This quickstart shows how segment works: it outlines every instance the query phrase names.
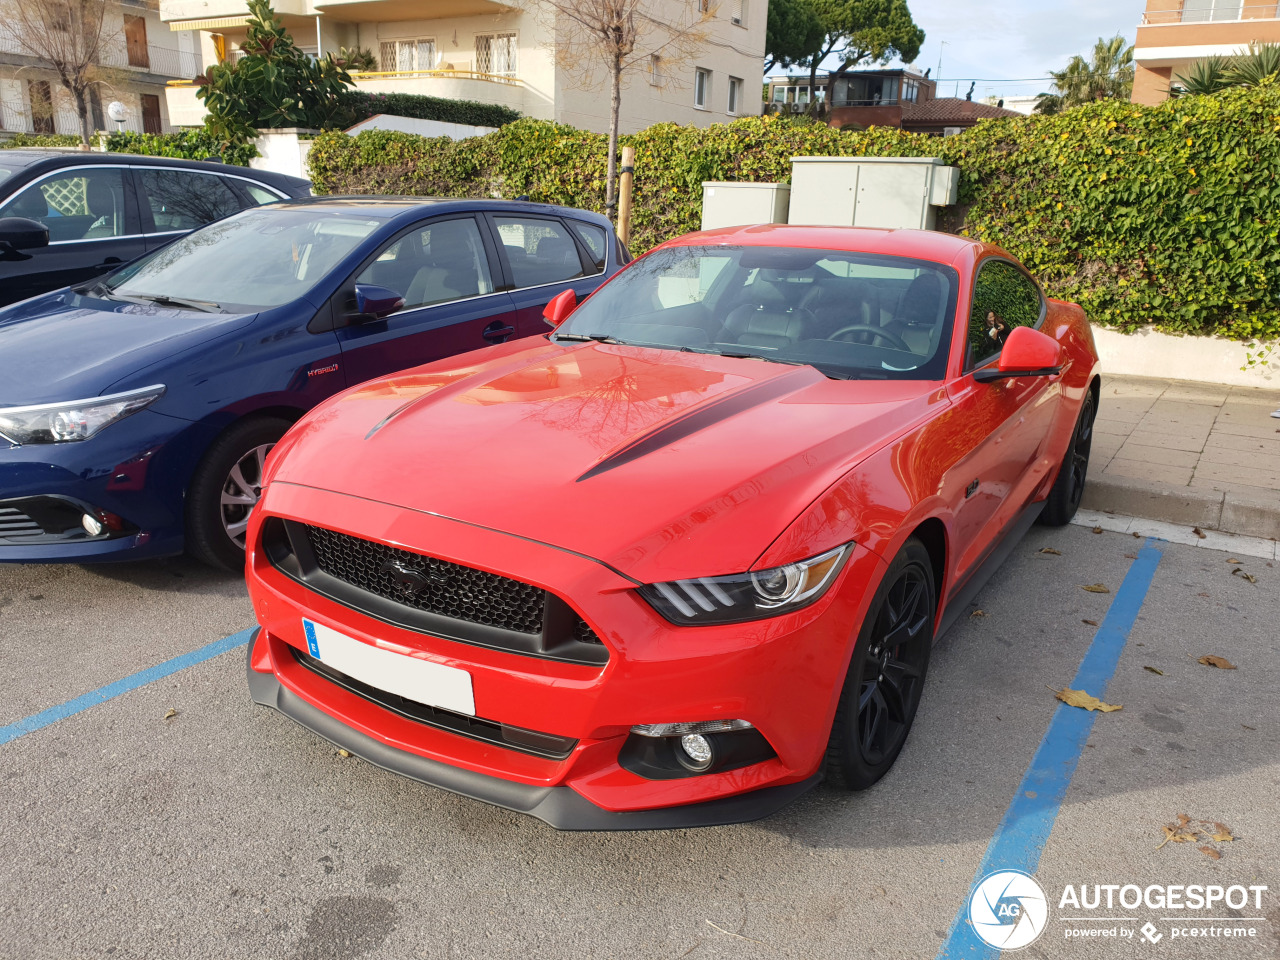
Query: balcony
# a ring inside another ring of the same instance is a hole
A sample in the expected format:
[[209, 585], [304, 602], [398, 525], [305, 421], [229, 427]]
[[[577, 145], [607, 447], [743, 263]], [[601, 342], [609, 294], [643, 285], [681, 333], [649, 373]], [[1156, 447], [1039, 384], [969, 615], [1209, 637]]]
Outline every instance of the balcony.
[[507, 13], [513, 8], [514, 4], [506, 4], [485, 0], [311, 0], [316, 12], [344, 21], [365, 23], [426, 20]]
[[1236, 22], [1244, 20], [1270, 20], [1280, 18], [1280, 4], [1274, 1], [1267, 3], [1248, 3], [1243, 0], [1184, 0], [1183, 4], [1165, 9], [1145, 12], [1141, 22], [1142, 26], [1194, 23], [1198, 24], [1226, 22]]
[[[167, 23], [173, 23], [175, 29], [190, 29], [182, 25], [181, 21], [201, 21], [235, 19], [242, 23], [249, 15], [246, 0], [160, 0], [159, 9], [160, 20]], [[274, 0], [273, 8], [278, 15], [300, 17], [313, 16], [314, 12], [306, 0]]]

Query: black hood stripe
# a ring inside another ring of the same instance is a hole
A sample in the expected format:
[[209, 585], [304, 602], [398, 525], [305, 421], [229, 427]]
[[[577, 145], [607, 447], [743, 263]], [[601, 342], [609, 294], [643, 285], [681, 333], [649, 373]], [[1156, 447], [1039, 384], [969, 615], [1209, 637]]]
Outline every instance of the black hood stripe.
[[810, 367], [795, 369], [775, 378], [749, 386], [696, 407], [688, 413], [665, 422], [599, 461], [574, 482], [580, 482], [599, 475], [652, 453], [692, 434], [754, 407], [773, 401], [812, 382], [815, 376], [822, 376]]

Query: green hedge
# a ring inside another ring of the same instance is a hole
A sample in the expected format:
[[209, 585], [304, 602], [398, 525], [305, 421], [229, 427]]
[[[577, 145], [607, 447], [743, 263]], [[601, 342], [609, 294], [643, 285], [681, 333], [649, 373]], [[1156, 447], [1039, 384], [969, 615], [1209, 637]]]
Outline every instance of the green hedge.
[[[1128, 331], [1150, 322], [1169, 332], [1272, 339], [1280, 333], [1280, 88], [1264, 87], [1172, 100], [1152, 108], [1113, 100], [1058, 114], [986, 121], [955, 137], [937, 139], [883, 127], [854, 133], [760, 117], [702, 129], [661, 123], [622, 140], [637, 149], [632, 248], [637, 252], [699, 226], [703, 180], [787, 182], [796, 155], [938, 156], [962, 169], [960, 201], [939, 226], [1000, 244], [1028, 265], [1052, 296], [1079, 301], [1094, 321]], [[320, 135], [309, 156], [317, 192], [468, 196], [518, 196], [598, 210], [603, 207], [606, 137], [527, 118], [484, 137], [455, 142], [382, 132]]]
[[81, 145], [82, 141], [81, 137], [77, 135], [61, 135], [57, 134], [49, 135], [30, 134], [19, 132], [9, 138], [0, 140], [0, 149], [13, 149], [29, 147], [73, 147]]
[[110, 152], [202, 160], [212, 156], [221, 156], [226, 163], [248, 167], [250, 159], [258, 156], [258, 149], [251, 143], [225, 147], [202, 128], [166, 134], [147, 134], [122, 131], [109, 134], [106, 138], [106, 149]]
[[332, 126], [346, 128], [375, 115], [382, 114], [478, 126], [499, 127], [519, 119], [520, 112], [504, 106], [479, 102], [400, 93], [382, 94], [351, 90], [339, 94], [339, 107]]

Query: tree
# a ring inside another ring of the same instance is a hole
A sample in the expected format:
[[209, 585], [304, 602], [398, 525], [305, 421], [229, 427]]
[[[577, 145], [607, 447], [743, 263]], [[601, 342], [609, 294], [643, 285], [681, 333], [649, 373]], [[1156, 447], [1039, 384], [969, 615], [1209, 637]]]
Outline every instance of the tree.
[[556, 63], [588, 84], [600, 68], [609, 77], [611, 100], [606, 179], [606, 208], [612, 213], [615, 204], [619, 126], [622, 91], [634, 73], [652, 71], [651, 78], [660, 85], [668, 81], [674, 69], [688, 60], [707, 41], [706, 27], [716, 12], [709, 0], [699, 0], [679, 5], [680, 13], [673, 16], [669, 5], [655, 0], [545, 0], [530, 5], [551, 17], [553, 35], [557, 36]]
[[1214, 56], [1195, 62], [1187, 75], [1177, 75], [1168, 92], [1171, 97], [1212, 94], [1231, 87], [1250, 87], [1273, 83], [1280, 79], [1280, 44], [1255, 44], [1250, 44], [1248, 53], [1232, 57]]
[[768, 7], [764, 69], [767, 72], [777, 66], [786, 67], [803, 60], [822, 45], [826, 32], [825, 27], [809, 0], [770, 0]]
[[339, 95], [353, 83], [347, 71], [330, 57], [314, 61], [298, 48], [266, 0], [248, 0], [250, 15], [246, 40], [241, 46], [245, 55], [240, 59], [211, 65], [202, 76], [195, 78], [198, 97], [204, 101], [209, 112], [205, 127], [224, 142], [236, 143], [255, 138], [257, 129], [289, 127], [325, 128], [339, 108]]
[[[1128, 99], [1132, 91], [1134, 76], [1133, 44], [1127, 44], [1123, 36], [1117, 35], [1110, 39], [1098, 38], [1088, 60], [1079, 55], [1074, 55], [1063, 70], [1049, 72], [1054, 82], [1055, 94], [1042, 94], [1038, 97], [1037, 112], [1052, 113], [1098, 100], [1111, 99]], [[1046, 99], [1055, 96], [1056, 100]]]
[[[6, 22], [9, 34], [23, 53], [42, 61], [42, 66], [55, 74], [59, 85], [68, 93], [74, 104], [80, 122], [82, 142], [88, 144], [93, 133], [90, 111], [90, 92], [96, 85], [106, 82], [107, 72], [100, 65], [103, 53], [119, 33], [108, 26], [108, 0], [0, 0], [0, 15]], [[45, 105], [45, 109], [52, 109], [52, 103]]]
[[914, 23], [906, 0], [808, 0], [825, 28], [820, 44], [814, 47], [801, 62], [810, 68], [810, 89], [816, 88], [818, 71], [827, 57], [834, 55], [839, 58], [839, 66], [831, 74], [832, 83], [863, 62], [884, 64], [897, 57], [907, 64], [915, 61], [925, 37], [924, 31]]

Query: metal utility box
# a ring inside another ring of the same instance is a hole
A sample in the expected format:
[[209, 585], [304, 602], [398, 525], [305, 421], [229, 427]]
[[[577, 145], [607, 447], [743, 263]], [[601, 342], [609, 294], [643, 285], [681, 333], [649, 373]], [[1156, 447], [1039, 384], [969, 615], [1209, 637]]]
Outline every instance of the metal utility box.
[[734, 182], [703, 182], [702, 229], [769, 223], [787, 223], [791, 187], [785, 184]]
[[945, 166], [940, 158], [792, 157], [792, 184], [788, 219], [791, 224], [812, 225], [846, 225], [876, 227], [934, 229], [937, 206], [955, 204], [958, 192], [958, 168]]

